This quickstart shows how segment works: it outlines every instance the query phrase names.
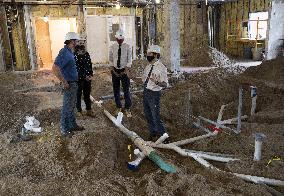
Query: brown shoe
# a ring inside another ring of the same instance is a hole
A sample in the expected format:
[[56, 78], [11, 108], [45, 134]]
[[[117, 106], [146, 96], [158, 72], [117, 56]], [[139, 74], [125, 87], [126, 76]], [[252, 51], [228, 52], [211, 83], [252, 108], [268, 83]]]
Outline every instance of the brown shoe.
[[96, 117], [92, 110], [87, 110], [86, 115], [90, 117]]
[[126, 109], [126, 111], [125, 109], [126, 117], [131, 118], [132, 117], [132, 113], [131, 113], [130, 109]]
[[82, 131], [86, 129], [82, 126], [77, 126], [75, 127], [70, 129], [71, 133], [73, 131]]

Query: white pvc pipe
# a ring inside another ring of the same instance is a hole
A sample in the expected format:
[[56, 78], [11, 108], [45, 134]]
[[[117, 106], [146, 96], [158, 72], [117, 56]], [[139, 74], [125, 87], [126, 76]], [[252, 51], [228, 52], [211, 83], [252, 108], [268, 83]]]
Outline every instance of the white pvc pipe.
[[255, 141], [255, 148], [254, 157], [254, 161], [260, 161], [261, 159], [262, 144], [264, 140], [267, 137], [264, 134], [260, 133], [256, 133], [255, 135], [254, 133]]
[[[219, 112], [217, 120], [217, 123], [222, 124], [219, 122], [221, 122], [225, 108], [227, 105], [222, 105]], [[219, 128], [219, 127], [218, 126], [218, 128]]]
[[131, 131], [126, 128], [121, 124], [116, 124], [117, 120], [117, 119], [110, 114], [107, 110], [104, 110], [104, 113], [124, 134], [128, 136], [128, 138], [132, 140], [135, 145], [141, 150], [144, 155], [149, 156], [149, 154], [153, 151], [155, 151], [152, 147], [148, 146], [145, 141], [134, 132]]
[[232, 131], [236, 133], [238, 132], [236, 130], [229, 127], [227, 127], [218, 123], [211, 120], [203, 117], [201, 116], [199, 116], [200, 119], [205, 121], [216, 126], [217, 128], [217, 126], [223, 129], [227, 129]]
[[183, 149], [171, 143], [172, 144], [165, 144], [156, 146], [156, 147], [161, 148], [174, 150], [175, 151], [179, 154], [183, 156], [194, 157], [199, 157], [203, 159], [210, 160], [212, 160], [222, 162], [227, 162], [231, 161], [240, 160], [238, 159], [226, 157], [216, 156], [203, 153], [195, 153], [188, 151], [190, 150]]
[[163, 141], [164, 141], [170, 136], [166, 133], [165, 133], [154, 143], [157, 145], [163, 143]]
[[257, 96], [256, 96], [252, 98], [252, 102], [251, 111], [251, 115], [254, 115], [255, 114], [256, 106]]
[[193, 122], [193, 125], [198, 128], [208, 133], [212, 133], [210, 130], [202, 126], [201, 126], [200, 122], [200, 118], [197, 123]]
[[241, 131], [241, 123], [242, 109], [242, 102], [243, 90], [241, 87], [239, 90], [239, 97], [238, 112], [238, 119], [237, 123], [238, 121], [237, 128], [237, 133], [240, 133]]
[[208, 162], [202, 158], [194, 154], [192, 155], [191, 156], [191, 157], [201, 164], [207, 168], [214, 169], [215, 167]]
[[199, 151], [186, 149], [184, 150], [187, 152], [199, 154], [205, 154], [215, 156], [229, 157], [233, 157], [233, 155], [229, 154], [225, 154], [217, 153], [209, 152]]
[[170, 144], [178, 146], [185, 145], [196, 141], [199, 140], [214, 136], [215, 136], [219, 133], [217, 132], [218, 131], [214, 132], [203, 135], [192, 138], [187, 139], [171, 143]]
[[[223, 125], [228, 124], [233, 124], [234, 121], [235, 123], [238, 119], [238, 117], [234, 118], [233, 118], [221, 121], [219, 123]], [[244, 120], [248, 118], [248, 116], [246, 115], [242, 116], [241, 115], [241, 120]]]
[[247, 181], [250, 181], [258, 184], [263, 183], [268, 185], [279, 186], [284, 186], [284, 181], [278, 180], [267, 178], [255, 176], [248, 175], [235, 173], [231, 173], [238, 177], [243, 179]]
[[261, 155], [262, 145], [262, 141], [255, 141], [255, 148], [254, 157], [254, 161], [260, 161], [261, 159]]
[[122, 121], [123, 115], [122, 111], [121, 113], [120, 111], [117, 116], [116, 122], [115, 123], [116, 125], [120, 125]]
[[251, 86], [251, 96], [252, 100], [251, 107], [251, 115], [254, 115], [255, 113], [256, 108], [257, 94], [257, 88], [255, 86]]
[[216, 156], [205, 154], [196, 154], [199, 156], [203, 158], [203, 159], [216, 161], [220, 162], [224, 162], [227, 163], [225, 162], [240, 160], [238, 159], [231, 158], [225, 157]]

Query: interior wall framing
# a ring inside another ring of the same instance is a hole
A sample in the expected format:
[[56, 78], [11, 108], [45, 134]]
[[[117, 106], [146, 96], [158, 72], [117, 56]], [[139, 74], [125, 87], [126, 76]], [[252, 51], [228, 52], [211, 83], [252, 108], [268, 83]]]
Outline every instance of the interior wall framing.
[[[180, 20], [179, 24], [180, 28], [180, 50], [181, 66], [205, 66], [210, 64], [209, 59], [208, 52], [208, 29], [207, 6], [205, 5], [205, 1], [198, 4], [198, 1], [192, 0], [181, 0], [179, 4], [180, 8]], [[157, 11], [157, 43], [159, 44], [163, 42], [169, 40], [165, 40], [166, 26], [167, 25], [165, 13], [165, 7], [159, 4]], [[205, 57], [205, 61], [199, 58], [201, 52]]]
[[8, 34], [7, 20], [5, 6], [1, 6], [0, 4], [0, 22], [1, 36], [3, 52], [4, 59], [3, 57], [5, 67], [4, 69], [5, 71], [10, 70], [12, 70], [13, 65], [12, 54], [10, 45], [9, 32]]
[[[238, 1], [227, 2], [221, 3], [220, 15], [221, 15], [220, 19], [219, 40], [219, 44], [220, 48], [218, 49], [232, 56], [239, 57], [243, 57], [245, 45], [246, 46], [254, 47], [252, 44], [239, 41], [235, 41], [233, 37], [239, 35], [241, 31], [242, 27], [241, 26], [241, 22], [249, 19], [249, 13], [254, 12], [265, 12], [269, 10], [271, 0], [236, 0]], [[227, 38], [227, 34], [231, 35], [231, 37]]]

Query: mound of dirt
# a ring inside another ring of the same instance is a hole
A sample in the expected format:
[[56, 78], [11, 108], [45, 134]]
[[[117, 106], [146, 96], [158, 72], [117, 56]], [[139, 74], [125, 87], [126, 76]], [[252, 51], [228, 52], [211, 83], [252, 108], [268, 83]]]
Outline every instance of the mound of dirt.
[[[37, 81], [49, 75], [32, 78], [28, 74], [24, 76], [11, 77], [9, 82], [3, 79], [3, 83], [0, 83], [2, 103], [3, 108], [12, 105], [2, 113], [11, 112], [11, 118], [4, 119], [6, 123], [14, 127], [13, 116], [19, 110], [32, 112], [41, 123], [45, 132], [33, 136], [33, 140], [26, 142], [8, 143], [5, 128], [0, 135], [0, 171], [1, 195], [149, 195], [271, 195], [263, 186], [245, 182], [227, 172], [236, 172], [284, 180], [283, 162], [274, 162], [266, 167], [268, 161], [274, 156], [284, 157], [283, 141], [284, 137], [282, 115], [283, 110], [279, 106], [283, 105], [283, 90], [277, 86], [273, 88], [253, 75], [237, 75], [221, 67], [207, 73], [191, 75], [171, 88], [164, 91], [162, 96], [161, 105], [162, 118], [166, 125], [171, 141], [175, 141], [193, 137], [204, 134], [201, 130], [194, 128], [191, 123], [195, 120], [192, 116], [203, 116], [212, 120], [216, 120], [221, 105], [229, 104], [225, 111], [223, 120], [237, 116], [238, 90], [241, 85], [244, 89], [244, 107], [243, 114], [250, 114], [250, 85], [258, 86], [257, 114], [249, 118], [242, 126], [241, 133], [237, 135], [224, 129], [215, 137], [202, 140], [184, 146], [182, 148], [220, 153], [231, 154], [241, 160], [227, 164], [210, 162], [227, 173], [206, 169], [194, 160], [180, 155], [170, 150], [157, 149], [157, 153], [166, 161], [175, 166], [179, 172], [175, 174], [168, 174], [162, 171], [151, 161], [147, 159], [143, 160], [138, 170], [132, 171], [127, 168], [127, 161], [133, 161], [132, 153], [135, 147], [130, 140], [115, 127], [104, 115], [101, 109], [92, 106], [97, 118], [92, 118], [85, 116], [77, 118], [78, 124], [85, 126], [86, 130], [82, 132], [76, 132], [72, 138], [61, 138], [59, 128], [60, 108], [51, 108], [40, 111], [36, 110], [37, 101], [31, 101], [31, 91], [27, 90], [22, 93], [14, 93], [15, 87], [19, 88], [20, 81], [24, 81], [23, 89], [41, 86], [41, 82]], [[143, 114], [142, 94], [137, 93], [133, 98], [133, 118], [123, 118], [123, 124], [146, 140], [148, 135], [147, 124]], [[93, 90], [92, 94], [95, 98], [112, 93], [112, 88], [109, 71], [97, 70], [93, 83]], [[254, 142], [253, 133], [262, 132], [268, 137], [263, 146], [263, 160], [257, 163], [253, 162]], [[113, 114], [115, 109], [113, 100], [105, 103], [104, 107]], [[0, 80], [9, 76], [1, 75]], [[14, 106], [10, 100], [16, 100]], [[143, 66], [143, 62], [136, 63]], [[39, 92], [47, 89], [41, 88]], [[189, 116], [191, 109], [193, 115]], [[33, 89], [33, 93], [38, 91]]]
[[246, 70], [244, 74], [249, 77], [252, 77], [261, 80], [269, 82], [274, 82], [278, 84], [284, 84], [284, 57], [279, 57], [279, 58], [271, 60], [265, 61], [260, 65], [256, 67], [251, 67]]
[[209, 47], [209, 49], [208, 53], [213, 62], [213, 65], [219, 67], [228, 67], [233, 65], [234, 63], [233, 61], [228, 58], [228, 56], [223, 53], [219, 51], [215, 48], [211, 47]]

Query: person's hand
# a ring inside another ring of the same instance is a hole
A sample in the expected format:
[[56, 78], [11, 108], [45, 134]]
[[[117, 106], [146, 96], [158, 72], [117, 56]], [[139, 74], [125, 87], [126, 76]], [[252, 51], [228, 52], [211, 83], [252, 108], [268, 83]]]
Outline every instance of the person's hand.
[[86, 78], [84, 78], [88, 81], [91, 81], [92, 80], [92, 76], [86, 76]]
[[158, 81], [159, 83], [159, 77], [155, 74], [151, 74], [151, 77], [149, 78], [152, 82], [156, 84]]
[[120, 77], [120, 74], [119, 74], [113, 70], [111, 70], [111, 74], [112, 72], [116, 77]]
[[66, 90], [70, 88], [69, 84], [65, 79], [63, 82], [63, 89]]

